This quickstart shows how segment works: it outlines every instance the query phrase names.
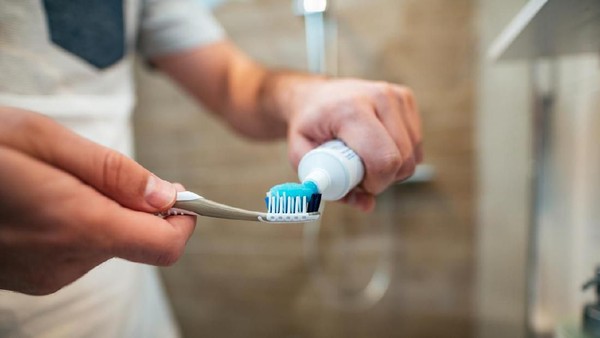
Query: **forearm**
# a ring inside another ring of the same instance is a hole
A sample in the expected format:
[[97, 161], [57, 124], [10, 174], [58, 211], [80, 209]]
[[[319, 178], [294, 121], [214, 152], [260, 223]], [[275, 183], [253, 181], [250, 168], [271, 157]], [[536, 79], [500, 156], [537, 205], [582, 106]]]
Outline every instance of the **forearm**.
[[249, 137], [261, 139], [271, 139], [285, 136], [287, 129], [288, 111], [284, 109], [287, 98], [291, 94], [283, 89], [287, 84], [287, 78], [294, 76], [290, 73], [269, 70], [243, 56], [237, 58], [228, 69], [227, 78], [227, 86], [225, 98], [223, 105], [219, 111], [234, 129]]
[[288, 71], [268, 70], [247, 57], [229, 42], [221, 42], [216, 44], [152, 60], [156, 65], [213, 112], [217, 114], [236, 130], [246, 136], [258, 139], [272, 139], [285, 136], [289, 118], [298, 100], [302, 98], [306, 85], [314, 81], [321, 81], [322, 77]]

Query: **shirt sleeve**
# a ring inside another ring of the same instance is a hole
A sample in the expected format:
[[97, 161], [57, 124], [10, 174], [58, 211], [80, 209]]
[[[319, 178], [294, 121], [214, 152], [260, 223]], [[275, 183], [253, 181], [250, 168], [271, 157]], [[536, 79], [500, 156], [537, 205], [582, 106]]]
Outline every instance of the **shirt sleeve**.
[[200, 0], [143, 0], [142, 5], [138, 47], [141, 54], [148, 59], [154, 57], [165, 55], [218, 41], [224, 39], [226, 35], [224, 30], [206, 6]]

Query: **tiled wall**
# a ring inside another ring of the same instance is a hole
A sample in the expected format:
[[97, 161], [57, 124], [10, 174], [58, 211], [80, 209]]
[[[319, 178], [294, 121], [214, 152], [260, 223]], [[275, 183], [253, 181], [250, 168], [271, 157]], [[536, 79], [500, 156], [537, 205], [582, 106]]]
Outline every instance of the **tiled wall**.
[[[472, 25], [473, 5], [469, 0], [378, 0], [370, 1], [348, 0], [335, 2], [335, 13], [339, 20], [340, 75], [407, 83], [415, 90], [424, 118], [426, 162], [435, 166], [437, 173], [433, 182], [419, 185], [396, 185], [380, 196], [378, 209], [373, 214], [364, 214], [336, 204], [327, 204], [318, 244], [321, 269], [318, 273], [306, 264], [302, 225], [268, 225], [201, 218], [185, 254], [175, 266], [162, 270], [165, 282], [184, 335], [188, 337], [467, 337], [471, 335], [472, 318], [474, 178], [473, 157], [474, 33]], [[162, 177], [184, 183], [190, 189], [218, 201], [253, 209], [262, 209], [262, 195], [274, 184], [294, 179], [294, 173], [287, 161], [285, 143], [268, 144], [252, 142], [235, 135], [158, 74], [141, 71], [138, 76], [140, 101], [135, 118], [138, 160]], [[223, 5], [215, 11], [232, 39], [251, 55], [267, 65], [303, 69], [306, 63], [302, 20], [292, 14], [290, 0], [256, 0]], [[366, 284], [386, 243], [391, 245], [392, 283], [381, 301], [369, 308], [351, 308], [334, 304], [342, 291], [351, 296]], [[317, 283], [325, 275], [326, 287]]]

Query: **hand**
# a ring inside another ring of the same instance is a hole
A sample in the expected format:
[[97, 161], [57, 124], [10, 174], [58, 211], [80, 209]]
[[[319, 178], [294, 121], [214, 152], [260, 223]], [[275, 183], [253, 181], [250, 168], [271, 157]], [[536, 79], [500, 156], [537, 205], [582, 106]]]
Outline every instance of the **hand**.
[[345, 197], [344, 201], [367, 211], [373, 210], [375, 203], [375, 195], [379, 194], [391, 184], [405, 179], [412, 175], [416, 165], [422, 161], [422, 137], [419, 117], [413, 94], [407, 87], [381, 82], [371, 82], [351, 79], [329, 80], [299, 78], [295, 87], [295, 93], [289, 101], [291, 108], [288, 123], [289, 154], [293, 167], [297, 168], [299, 161], [306, 152], [329, 140], [337, 138], [342, 140], [362, 158], [365, 166], [365, 177], [362, 183]]
[[178, 216], [162, 219], [151, 214], [167, 209], [175, 202], [176, 186], [159, 179], [135, 162], [118, 153], [75, 135], [46, 117], [18, 109], [0, 107], [0, 226], [0, 288], [35, 295], [52, 293], [77, 279], [96, 266], [113, 257], [121, 257], [132, 261], [158, 265], [169, 265], [177, 260], [194, 228], [194, 217]]

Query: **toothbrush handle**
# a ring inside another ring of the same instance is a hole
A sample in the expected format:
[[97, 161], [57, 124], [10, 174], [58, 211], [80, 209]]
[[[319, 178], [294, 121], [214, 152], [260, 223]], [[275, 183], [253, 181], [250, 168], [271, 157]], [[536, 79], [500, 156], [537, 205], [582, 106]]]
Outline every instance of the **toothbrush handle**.
[[259, 217], [266, 219], [266, 214], [264, 213], [237, 208], [212, 201], [204, 198], [182, 201], [177, 201], [172, 209], [176, 212], [179, 210], [188, 211], [203, 216], [237, 220], [260, 221]]

